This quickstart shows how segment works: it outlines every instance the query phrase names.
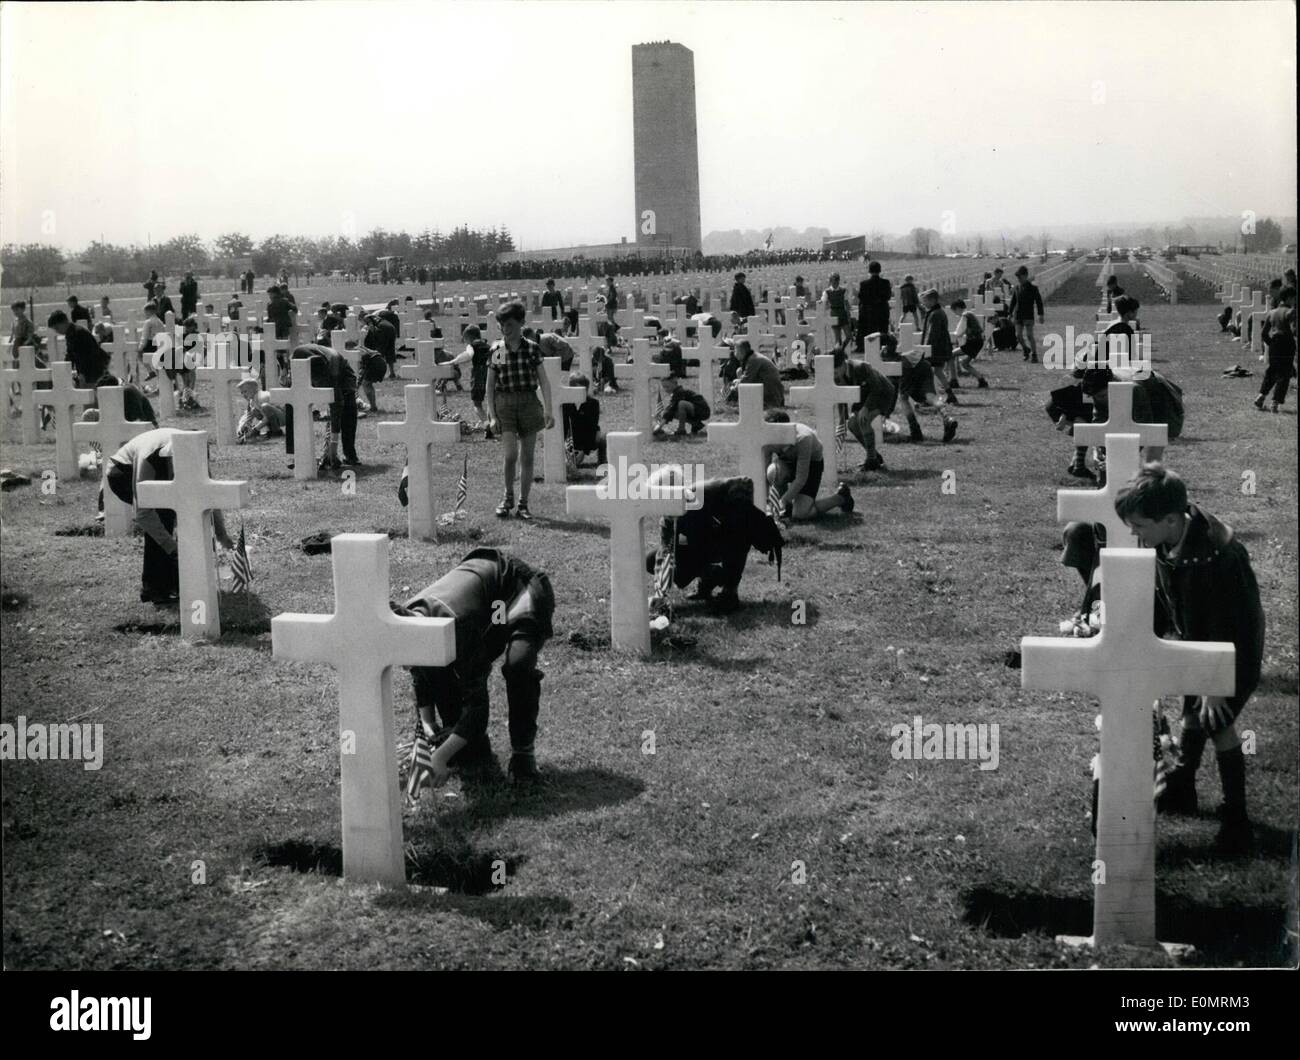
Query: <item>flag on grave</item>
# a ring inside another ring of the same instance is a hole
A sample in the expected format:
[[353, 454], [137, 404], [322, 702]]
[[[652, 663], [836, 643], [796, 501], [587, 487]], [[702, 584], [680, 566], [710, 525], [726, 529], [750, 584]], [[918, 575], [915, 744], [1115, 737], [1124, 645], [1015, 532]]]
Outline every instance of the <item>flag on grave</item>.
[[654, 579], [654, 597], [661, 599], [666, 599], [673, 585], [675, 576], [675, 556], [677, 532], [677, 521], [674, 517], [671, 521], [673, 543], [671, 547], [661, 549], [656, 564]]
[[460, 511], [463, 507], [467, 498], [468, 487], [467, 470], [467, 454], [464, 458], [462, 474], [457, 484], [455, 496], [454, 511]]
[[767, 507], [769, 516], [776, 522], [778, 526], [784, 527], [785, 524], [783, 506], [781, 502], [781, 491], [774, 482], [769, 486]]
[[239, 538], [230, 560], [231, 580], [231, 593], [247, 593], [253, 579], [249, 557], [247, 552], [245, 530], [241, 523]]
[[577, 466], [577, 455], [571, 432], [564, 435], [564, 450], [567, 468], [573, 471]]
[[843, 456], [846, 444], [847, 432], [846, 421], [840, 417], [837, 422], [835, 430], [835, 446], [838, 459]]

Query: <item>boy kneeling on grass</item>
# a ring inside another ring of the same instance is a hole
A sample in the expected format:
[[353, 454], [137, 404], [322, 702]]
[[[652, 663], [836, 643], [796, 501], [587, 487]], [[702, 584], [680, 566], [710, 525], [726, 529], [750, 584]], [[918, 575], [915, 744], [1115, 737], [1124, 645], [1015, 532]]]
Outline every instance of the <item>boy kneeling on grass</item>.
[[679, 438], [699, 433], [704, 430], [711, 411], [707, 402], [702, 396], [681, 385], [681, 380], [671, 375], [661, 381], [664, 402], [662, 414], [653, 427], [653, 434], [657, 437], [665, 437], [668, 422], [676, 421], [677, 425], [672, 437]]
[[[436, 788], [446, 781], [451, 765], [491, 770], [496, 765], [487, 732], [489, 712], [488, 680], [494, 660], [504, 655], [501, 671], [506, 683], [511, 745], [510, 777], [519, 786], [540, 781], [534, 751], [542, 674], [536, 665], [540, 649], [553, 634], [554, 595], [547, 575], [498, 549], [479, 548], [469, 552], [457, 566], [402, 604], [391, 603], [392, 611], [403, 616], [447, 617], [455, 620], [456, 660], [448, 666], [410, 667], [419, 717], [407, 785], [408, 800], [416, 800], [426, 782]], [[443, 728], [435, 730], [435, 710]]]
[[[765, 447], [765, 451], [770, 453], [770, 462], [767, 469], [767, 486], [779, 491], [781, 511], [798, 521], [811, 520], [840, 509], [846, 516], [852, 513], [855, 503], [847, 484], [841, 481], [832, 494], [819, 498], [818, 494], [824, 471], [823, 447], [815, 430], [808, 425], [796, 423], [797, 436], [795, 442], [788, 445]], [[772, 409], [765, 414], [765, 421], [771, 423], [790, 423], [789, 415], [784, 410]]]
[[564, 434], [571, 443], [573, 451], [573, 466], [580, 469], [587, 454], [596, 453], [597, 465], [605, 464], [607, 450], [605, 434], [599, 428], [601, 410], [599, 401], [590, 394], [590, 382], [584, 374], [576, 373], [569, 376], [568, 383], [569, 387], [582, 387], [586, 393], [583, 400], [576, 404], [563, 404], [561, 408]]
[[1260, 680], [1265, 623], [1257, 585], [1247, 551], [1227, 525], [1188, 500], [1186, 484], [1159, 463], [1149, 463], [1116, 495], [1115, 510], [1144, 547], [1156, 549], [1156, 633], [1190, 641], [1228, 641], [1235, 646], [1235, 690], [1232, 696], [1185, 696], [1177, 762], [1156, 805], [1159, 812], [1195, 814], [1198, 808], [1195, 778], [1207, 740], [1213, 740], [1224, 795], [1216, 844], [1221, 853], [1236, 855], [1250, 852], [1253, 842], [1246, 804], [1245, 759], [1234, 723]]

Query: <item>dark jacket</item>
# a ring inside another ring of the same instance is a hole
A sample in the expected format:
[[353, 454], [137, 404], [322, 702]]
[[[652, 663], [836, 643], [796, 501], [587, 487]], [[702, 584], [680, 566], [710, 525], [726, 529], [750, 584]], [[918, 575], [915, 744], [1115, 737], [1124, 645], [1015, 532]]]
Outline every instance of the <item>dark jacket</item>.
[[859, 320], [865, 325], [864, 334], [877, 333], [888, 330], [889, 316], [889, 303], [892, 291], [889, 281], [877, 275], [872, 275], [860, 283], [858, 292], [859, 308]]
[[600, 415], [600, 404], [598, 400], [590, 396], [580, 405], [562, 404], [563, 425], [565, 434], [572, 439], [574, 450], [585, 453], [595, 451], [598, 447], [598, 439]]
[[94, 387], [109, 370], [110, 357], [91, 333], [83, 328], [75, 325], [68, 329], [65, 338], [67, 357], [79, 382], [82, 387]]
[[1235, 538], [1232, 528], [1192, 503], [1187, 510], [1190, 522], [1179, 559], [1170, 562], [1165, 549], [1157, 549], [1157, 606], [1155, 632], [1161, 636], [1171, 633], [1185, 641], [1227, 641], [1235, 645], [1235, 692], [1228, 700], [1235, 713], [1240, 711], [1260, 680], [1265, 630], [1265, 621], [1256, 580], [1245, 547]]
[[668, 397], [665, 403], [669, 410], [675, 410], [678, 404], [683, 401], [689, 402], [694, 410], [695, 419], [699, 421], [707, 420], [711, 414], [711, 410], [706, 400], [699, 394], [685, 387], [678, 385]]
[[757, 312], [751, 292], [745, 284], [738, 282], [734, 285], [731, 295], [729, 308], [731, 312], [737, 313], [743, 318], [754, 317]]
[[[661, 519], [661, 548], [672, 548], [674, 523], [678, 537], [675, 582], [678, 588], [685, 588], [698, 577], [702, 585], [734, 592], [742, 577], [749, 550], [753, 548], [775, 560], [779, 574], [784, 540], [779, 529], [767, 513], [753, 506], [752, 486], [748, 478], [738, 477], [697, 483], [701, 506], [673, 519]], [[656, 557], [653, 552], [646, 559], [646, 571], [653, 571]]]
[[1038, 288], [1031, 282], [1023, 282], [1016, 287], [1011, 298], [1010, 309], [1012, 319], [1018, 322], [1023, 321], [1032, 321], [1036, 314], [1041, 317], [1044, 311], [1042, 298]]
[[929, 359], [933, 365], [944, 365], [952, 358], [952, 347], [947, 314], [940, 305], [926, 312], [920, 345], [928, 345], [930, 349]]
[[520, 623], [493, 621], [496, 601], [505, 601], [507, 613], [523, 592], [533, 591], [535, 605], [529, 617], [523, 620], [543, 639], [551, 638], [554, 598], [547, 577], [504, 551], [480, 547], [467, 554], [457, 566], [403, 603], [405, 607], [431, 616], [455, 619], [456, 658], [449, 667], [412, 667], [418, 691], [421, 681], [435, 679], [440, 670], [452, 669], [459, 680], [462, 710], [453, 730], [455, 734], [471, 741], [484, 735], [488, 724], [488, 704], [486, 695], [474, 695], [474, 685], [485, 685], [492, 663], [504, 652]]
[[355, 395], [357, 390], [357, 378], [353, 369], [343, 354], [328, 347], [315, 344], [308, 344], [294, 348], [292, 355], [293, 362], [309, 359], [312, 386], [334, 389], [334, 402], [340, 401], [347, 394]]
[[851, 411], [855, 412], [865, 406], [870, 410], [885, 416], [891, 415], [896, 407], [897, 396], [895, 388], [890, 379], [865, 362], [848, 361], [845, 385], [859, 386], [859, 401], [851, 405]]
[[563, 294], [558, 290], [548, 290], [542, 293], [541, 302], [542, 309], [551, 308], [551, 319], [558, 319], [564, 314], [564, 307]]
[[760, 353], [754, 351], [744, 363], [737, 376], [737, 384], [760, 383], [763, 387], [763, 405], [765, 409], [785, 407], [785, 394], [779, 371], [772, 361]]

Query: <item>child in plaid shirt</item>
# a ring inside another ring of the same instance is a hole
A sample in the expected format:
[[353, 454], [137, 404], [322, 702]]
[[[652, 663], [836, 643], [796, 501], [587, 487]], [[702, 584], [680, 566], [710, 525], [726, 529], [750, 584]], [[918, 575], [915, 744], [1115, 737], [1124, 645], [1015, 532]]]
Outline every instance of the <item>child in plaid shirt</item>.
[[[506, 519], [514, 508], [518, 518], [528, 521], [532, 518], [527, 504], [532, 481], [537, 431], [555, 425], [551, 410], [551, 395], [546, 375], [541, 371], [542, 353], [538, 345], [523, 336], [526, 308], [521, 301], [512, 301], [498, 310], [496, 317], [504, 337], [492, 347], [485, 396], [490, 431], [500, 432], [505, 451], [503, 500], [496, 509], [496, 516]], [[517, 464], [519, 471], [519, 505], [515, 510], [514, 485]]]

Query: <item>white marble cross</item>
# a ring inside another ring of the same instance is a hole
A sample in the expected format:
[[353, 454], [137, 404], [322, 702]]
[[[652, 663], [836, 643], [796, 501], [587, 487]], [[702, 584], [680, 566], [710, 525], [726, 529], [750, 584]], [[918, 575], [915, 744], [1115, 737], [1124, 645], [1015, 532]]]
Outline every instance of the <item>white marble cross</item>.
[[439, 381], [453, 378], [456, 370], [449, 364], [436, 362], [436, 351], [443, 349], [443, 339], [429, 339], [417, 341], [415, 355], [410, 363], [398, 366], [397, 373], [401, 378], [422, 384], [430, 385]]
[[559, 357], [545, 357], [543, 361], [543, 369], [547, 377], [552, 398], [553, 426], [542, 430], [543, 446], [543, 472], [545, 483], [566, 482], [567, 470], [564, 447], [564, 428], [563, 407], [567, 404], [577, 406], [586, 398], [586, 388], [569, 386]]
[[216, 437], [219, 445], [234, 445], [237, 438], [237, 416], [231, 390], [246, 375], [246, 369], [240, 363], [238, 338], [232, 336], [215, 333], [204, 336], [206, 348], [204, 357], [196, 368], [197, 373], [210, 379], [213, 384], [213, 412], [216, 424]]
[[67, 361], [56, 361], [51, 366], [52, 389], [34, 391], [38, 405], [50, 406], [54, 412], [56, 475], [59, 480], [77, 479], [79, 475], [78, 457], [73, 430], [77, 417], [76, 410], [93, 405], [95, 400], [95, 389], [77, 389], [74, 384], [72, 366]]
[[572, 364], [572, 370], [586, 376], [594, 384], [591, 350], [594, 346], [599, 344], [583, 331], [580, 326], [578, 334], [562, 336], [574, 351], [574, 358]]
[[274, 403], [293, 408], [294, 454], [294, 478], [300, 480], [314, 480], [317, 476], [315, 455], [313, 407], [330, 405], [334, 398], [334, 388], [312, 387], [309, 357], [290, 361], [290, 388], [272, 388], [269, 392]]
[[406, 878], [392, 698], [393, 666], [445, 666], [455, 660], [454, 619], [444, 618], [399, 617], [389, 607], [389, 541], [385, 534], [342, 534], [331, 539], [335, 606], [333, 614], [283, 613], [272, 618], [272, 652], [274, 658], [329, 664], [338, 671], [343, 861], [345, 878], [353, 882], [404, 886]]
[[[119, 448], [138, 435], [154, 429], [154, 425], [146, 421], [127, 421], [125, 417], [124, 387], [98, 387], [95, 392], [98, 409], [98, 420], [94, 422], [77, 422], [73, 424], [74, 441], [97, 443], [102, 454], [102, 469], [105, 476], [109, 467], [109, 459]], [[130, 533], [133, 516], [131, 505], [123, 503], [103, 481], [102, 486], [105, 537], [125, 536]]]
[[650, 387], [658, 385], [658, 381], [671, 373], [670, 365], [651, 362], [651, 349], [648, 339], [634, 339], [633, 344], [632, 364], [616, 364], [614, 369], [616, 379], [623, 380], [631, 379], [633, 383], [633, 397], [634, 429], [649, 434], [653, 425], [654, 404]]
[[718, 372], [716, 365], [729, 359], [732, 354], [732, 347], [713, 344], [713, 339], [708, 336], [708, 327], [702, 327], [698, 333], [699, 346], [694, 348], [683, 348], [683, 358], [699, 359], [699, 375], [698, 380], [699, 392], [714, 413], [718, 411], [716, 407], [715, 386], [718, 379]]
[[867, 337], [864, 341], [864, 358], [867, 364], [886, 377], [902, 377], [902, 365], [901, 360], [883, 360], [880, 334], [874, 334]]
[[751, 479], [754, 506], [765, 511], [768, 491], [764, 447], [789, 445], [797, 441], [797, 429], [794, 423], [768, 423], [764, 420], [763, 385], [756, 383], [738, 385], [740, 418], [734, 423], [710, 423], [707, 429], [709, 440], [719, 442], [737, 450], [739, 458], [739, 475]]
[[404, 389], [406, 413], [404, 420], [378, 423], [378, 439], [388, 444], [403, 444], [407, 450], [408, 484], [408, 531], [410, 540], [436, 539], [431, 446], [455, 445], [461, 436], [459, 423], [438, 421], [434, 417], [433, 387], [427, 384], [407, 385]]
[[1156, 557], [1153, 550], [1105, 548], [1100, 552], [1105, 615], [1100, 634], [1088, 639], [1030, 637], [1022, 638], [1022, 688], [1085, 692], [1100, 698], [1102, 718], [1100, 795], [1097, 822], [1093, 943], [1155, 946], [1155, 854], [1154, 769], [1152, 750], [1152, 704], [1163, 695], [1231, 695], [1235, 687], [1234, 648], [1231, 643], [1165, 641], [1153, 635]]
[[1252, 353], [1261, 354], [1266, 353], [1262, 336], [1263, 325], [1268, 315], [1269, 311], [1263, 303], [1261, 293], [1256, 291], [1251, 305], [1243, 310], [1243, 336], [1248, 327], [1250, 331], [1249, 348]]
[[1133, 419], [1133, 394], [1136, 384], [1128, 382], [1110, 382], [1108, 386], [1108, 420], [1102, 423], [1078, 423], [1073, 426], [1073, 441], [1076, 446], [1093, 446], [1104, 445], [1106, 434], [1139, 434], [1141, 447], [1165, 447], [1168, 443], [1168, 427], [1164, 424], [1136, 423]]
[[18, 368], [5, 367], [0, 373], [6, 386], [17, 382], [21, 389], [19, 404], [22, 416], [21, 435], [23, 444], [39, 444], [41, 435], [39, 411], [35, 397], [35, 383], [51, 380], [51, 369], [37, 367], [35, 346], [23, 346], [18, 349]]
[[246, 508], [251, 496], [247, 481], [221, 481], [212, 479], [208, 470], [207, 431], [174, 431], [171, 438], [173, 479], [139, 482], [136, 488], [136, 501], [139, 508], [170, 509], [176, 513], [175, 535], [177, 544], [179, 573], [179, 613], [182, 637], [188, 640], [204, 639], [217, 640], [220, 636], [219, 585], [213, 548], [213, 510]]
[[612, 432], [607, 435], [607, 477], [600, 484], [566, 487], [566, 513], [597, 516], [610, 521], [610, 594], [611, 640], [613, 648], [648, 656], [651, 648], [645, 562], [643, 522], [647, 517], [684, 515], [690, 494], [684, 486], [649, 487], [646, 482], [649, 469], [642, 463], [640, 432]]
[[1138, 541], [1115, 511], [1114, 504], [1117, 493], [1137, 474], [1140, 464], [1138, 434], [1107, 434], [1104, 439], [1107, 451], [1106, 486], [1102, 489], [1070, 490], [1058, 490], [1058, 522], [1077, 520], [1105, 525], [1107, 546], [1114, 548], [1137, 548]]
[[110, 355], [110, 371], [121, 382], [133, 381], [139, 374], [136, 368], [136, 343], [130, 337], [130, 331], [126, 325], [113, 322], [114, 339], [110, 342], [102, 343], [102, 348]]
[[911, 351], [919, 343], [921, 335], [910, 321], [899, 323], [898, 330], [898, 341], [896, 349], [900, 355]]
[[860, 398], [860, 387], [836, 384], [834, 377], [834, 356], [820, 355], [814, 359], [814, 384], [807, 386], [790, 386], [790, 404], [797, 406], [813, 406], [816, 429], [820, 438], [826, 440], [825, 444], [833, 444], [837, 420], [838, 406], [855, 404]]

